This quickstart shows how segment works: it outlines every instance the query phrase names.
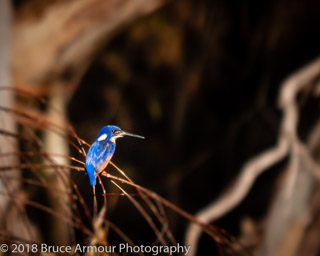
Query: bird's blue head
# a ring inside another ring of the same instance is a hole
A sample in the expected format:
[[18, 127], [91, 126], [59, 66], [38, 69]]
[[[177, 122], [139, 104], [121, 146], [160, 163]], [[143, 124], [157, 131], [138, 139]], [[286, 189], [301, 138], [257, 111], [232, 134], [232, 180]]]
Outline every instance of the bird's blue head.
[[107, 125], [100, 129], [97, 136], [96, 141], [102, 142], [105, 141], [110, 141], [114, 143], [116, 139], [125, 136], [130, 136], [139, 138], [144, 139], [144, 137], [126, 132], [125, 132], [118, 127], [113, 125]]

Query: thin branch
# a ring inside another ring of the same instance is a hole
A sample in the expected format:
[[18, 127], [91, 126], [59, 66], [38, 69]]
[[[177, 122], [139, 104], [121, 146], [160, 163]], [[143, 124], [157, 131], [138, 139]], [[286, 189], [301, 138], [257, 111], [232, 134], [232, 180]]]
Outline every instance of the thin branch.
[[139, 185], [123, 179], [109, 174], [105, 172], [101, 174], [112, 180], [116, 180], [121, 182], [132, 186], [139, 189], [145, 193], [150, 197], [160, 202], [164, 205], [188, 220], [195, 223], [203, 228], [204, 231], [218, 243], [226, 246], [236, 255], [251, 255], [251, 253], [244, 248], [233, 236], [224, 230], [216, 226], [204, 223], [199, 220], [189, 213], [180, 208], [171, 202], [152, 191], [146, 188]]
[[137, 209], [145, 219], [153, 230], [162, 245], [167, 245], [166, 241], [164, 239], [162, 234], [157, 227], [153, 221], [151, 217], [139, 203], [122, 188], [114, 181], [112, 179], [111, 182], [123, 192], [129, 199], [132, 203]]

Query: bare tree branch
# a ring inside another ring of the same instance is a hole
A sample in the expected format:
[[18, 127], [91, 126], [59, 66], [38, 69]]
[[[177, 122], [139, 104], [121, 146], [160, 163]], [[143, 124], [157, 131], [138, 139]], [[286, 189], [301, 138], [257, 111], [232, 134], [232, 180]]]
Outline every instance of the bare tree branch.
[[[214, 221], [222, 216], [231, 210], [241, 202], [245, 197], [254, 183], [256, 179], [261, 173], [269, 168], [289, 154], [289, 149], [292, 155], [297, 150], [301, 149], [301, 143], [296, 144], [296, 148], [292, 146], [294, 142], [299, 142], [296, 133], [296, 127], [298, 119], [298, 114], [296, 110], [295, 98], [300, 89], [312, 80], [315, 76], [319, 74], [320, 68], [320, 59], [318, 59], [286, 79], [281, 87], [279, 100], [280, 106], [283, 110], [283, 117], [277, 145], [273, 148], [268, 150], [249, 161], [242, 169], [238, 178], [229, 191], [224, 194], [217, 200], [195, 215], [196, 217], [204, 223], [209, 223]], [[196, 254], [197, 246], [202, 230], [193, 224], [190, 224], [186, 232], [185, 243], [191, 245], [190, 255], [192, 256]]]
[[163, 4], [164, 0], [139, 0], [133, 1], [111, 0], [107, 1], [93, 0], [79, 0], [75, 1], [58, 1], [45, 9], [44, 14], [39, 17], [23, 17], [18, 16], [14, 27], [13, 48], [14, 52], [13, 65], [13, 69], [15, 77], [15, 84], [22, 85], [28, 84], [37, 85], [42, 84], [46, 85], [56, 83], [61, 79], [66, 78], [70, 81], [77, 81], [81, 76], [91, 62], [94, 56], [115, 30], [132, 20], [143, 15], [151, 12]]
[[313, 174], [318, 174], [319, 167], [312, 157], [309, 149], [299, 138], [297, 134], [297, 128], [299, 117], [298, 106], [296, 100], [297, 96], [301, 89], [310, 84], [320, 73], [320, 59], [318, 59], [295, 73], [286, 80], [281, 88], [280, 99], [280, 105], [283, 109], [284, 113], [284, 123], [283, 130], [290, 144], [290, 157], [284, 181], [275, 197], [268, 219], [266, 233], [264, 241], [258, 254], [262, 256], [269, 255], [280, 255], [294, 256], [303, 237], [304, 232], [308, 223], [310, 209], [309, 205], [315, 181]]

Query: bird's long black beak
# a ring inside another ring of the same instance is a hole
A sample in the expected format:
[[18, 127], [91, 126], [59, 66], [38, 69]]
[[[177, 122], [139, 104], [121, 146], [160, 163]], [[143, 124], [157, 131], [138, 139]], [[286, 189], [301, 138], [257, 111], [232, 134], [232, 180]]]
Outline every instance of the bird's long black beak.
[[145, 137], [138, 135], [126, 132], [122, 131], [121, 134], [121, 136], [129, 136], [139, 138], [141, 139], [145, 139]]

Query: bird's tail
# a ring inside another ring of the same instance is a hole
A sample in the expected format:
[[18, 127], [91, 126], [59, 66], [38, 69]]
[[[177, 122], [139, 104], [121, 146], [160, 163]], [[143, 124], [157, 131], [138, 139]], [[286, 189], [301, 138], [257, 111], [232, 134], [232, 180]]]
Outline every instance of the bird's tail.
[[88, 164], [87, 162], [86, 166], [86, 170], [89, 177], [90, 184], [91, 186], [95, 186], [96, 184], [96, 178], [94, 174], [95, 173], [95, 169], [93, 165], [92, 164]]

